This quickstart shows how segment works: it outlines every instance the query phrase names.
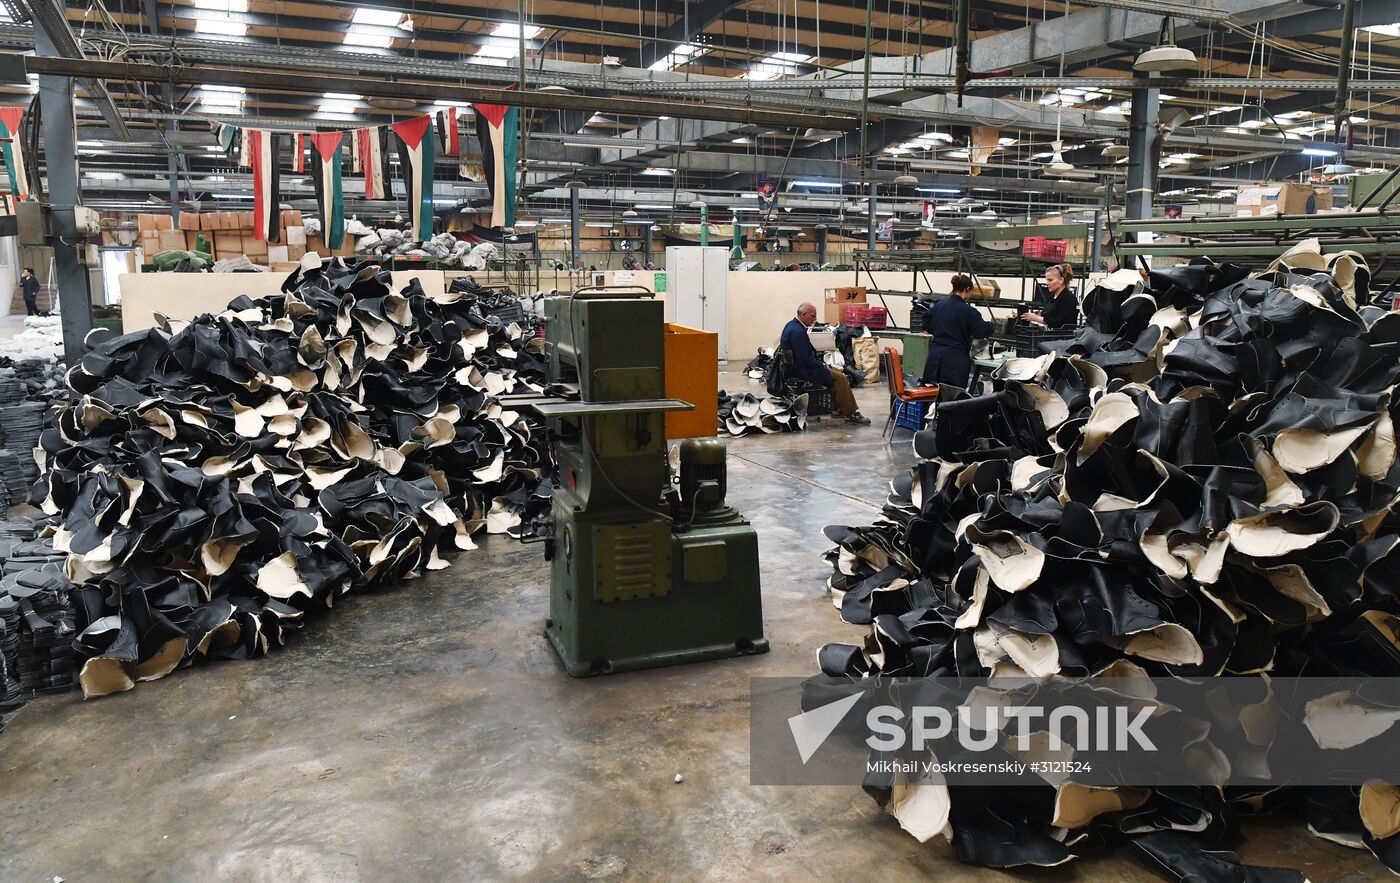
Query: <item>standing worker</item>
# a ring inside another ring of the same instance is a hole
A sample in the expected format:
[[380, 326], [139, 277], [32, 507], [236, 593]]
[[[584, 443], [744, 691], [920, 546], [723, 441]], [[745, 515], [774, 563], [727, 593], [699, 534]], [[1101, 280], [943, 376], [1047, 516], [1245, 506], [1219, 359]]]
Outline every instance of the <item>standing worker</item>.
[[810, 303], [803, 303], [799, 307], [795, 318], [788, 322], [781, 334], [779, 358], [789, 359], [788, 376], [819, 385], [832, 391], [835, 406], [834, 415], [856, 425], [869, 425], [871, 421], [859, 412], [849, 381], [844, 372], [826, 365], [811, 343], [808, 334], [809, 327], [816, 321], [816, 307]]
[[24, 267], [21, 274], [22, 294], [26, 309], [26, 316], [36, 316], [40, 315], [37, 305], [37, 298], [40, 286], [32, 268]]
[[924, 385], [948, 385], [966, 389], [971, 374], [972, 362], [970, 353], [972, 339], [991, 336], [995, 327], [966, 301], [972, 290], [972, 280], [967, 274], [953, 276], [951, 296], [940, 301], [926, 312], [923, 319], [923, 332], [933, 335], [922, 376]]
[[1078, 303], [1075, 295], [1068, 285], [1073, 279], [1073, 269], [1066, 263], [1052, 265], [1045, 272], [1045, 284], [1051, 295], [1051, 300], [1042, 313], [1030, 312], [1022, 313], [1019, 318], [1023, 320], [1043, 325], [1048, 329], [1074, 328], [1078, 323]]

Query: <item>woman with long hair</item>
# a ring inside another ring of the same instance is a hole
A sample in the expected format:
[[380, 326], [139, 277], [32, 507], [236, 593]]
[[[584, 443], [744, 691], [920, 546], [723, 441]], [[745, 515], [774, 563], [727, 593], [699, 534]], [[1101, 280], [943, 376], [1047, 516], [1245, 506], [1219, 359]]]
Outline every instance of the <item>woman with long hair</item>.
[[1077, 298], [1069, 286], [1075, 276], [1069, 264], [1061, 263], [1049, 267], [1045, 272], [1045, 284], [1051, 295], [1051, 300], [1041, 313], [1030, 311], [1022, 313], [1019, 318], [1024, 321], [1041, 324], [1050, 329], [1072, 328], [1078, 325], [1078, 305]]

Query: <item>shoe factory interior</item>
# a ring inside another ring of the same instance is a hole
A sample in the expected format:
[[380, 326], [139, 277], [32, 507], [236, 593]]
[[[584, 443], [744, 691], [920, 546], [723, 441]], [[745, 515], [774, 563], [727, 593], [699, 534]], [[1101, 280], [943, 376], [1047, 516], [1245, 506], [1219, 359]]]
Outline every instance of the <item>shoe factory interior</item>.
[[0, 881], [504, 881], [955, 880], [1355, 883], [1400, 875], [1400, 145], [1399, 0], [0, 0], [0, 394]]

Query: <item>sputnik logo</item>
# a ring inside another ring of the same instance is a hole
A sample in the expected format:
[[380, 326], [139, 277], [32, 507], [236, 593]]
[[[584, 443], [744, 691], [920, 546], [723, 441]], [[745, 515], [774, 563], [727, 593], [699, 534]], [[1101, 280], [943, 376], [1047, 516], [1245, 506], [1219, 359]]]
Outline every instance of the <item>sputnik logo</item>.
[[788, 718], [787, 722], [802, 762], [805, 765], [860, 699], [864, 693], [856, 692], [846, 697]]

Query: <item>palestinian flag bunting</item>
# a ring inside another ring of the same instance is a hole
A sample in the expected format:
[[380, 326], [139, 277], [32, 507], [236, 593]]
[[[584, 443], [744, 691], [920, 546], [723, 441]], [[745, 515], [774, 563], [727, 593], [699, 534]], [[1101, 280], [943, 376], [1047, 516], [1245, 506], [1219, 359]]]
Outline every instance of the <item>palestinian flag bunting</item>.
[[373, 127], [354, 131], [354, 143], [355, 170], [363, 173], [365, 177], [365, 198], [377, 200], [391, 198], [385, 187], [390, 179], [384, 129], [380, 127]]
[[28, 200], [30, 193], [20, 132], [20, 125], [24, 111], [23, 107], [0, 107], [0, 155], [2, 155], [11, 194], [18, 200]]
[[438, 135], [440, 148], [445, 156], [460, 156], [460, 142], [457, 119], [457, 109], [453, 107], [448, 107], [438, 113], [435, 127]]
[[296, 173], [303, 173], [305, 170], [305, 153], [307, 145], [307, 139], [305, 134], [299, 133], [293, 135], [292, 154], [292, 171]]
[[253, 221], [254, 236], [256, 240], [275, 242], [279, 241], [279, 152], [278, 138], [274, 133], [260, 130], [247, 130], [249, 153], [251, 162], [254, 194]]
[[344, 132], [318, 132], [310, 134], [312, 158], [312, 177], [318, 204], [322, 212], [324, 242], [327, 248], [333, 250], [340, 248], [343, 242], [345, 230], [344, 205], [341, 174], [343, 155]]
[[412, 234], [421, 241], [432, 238], [433, 212], [433, 176], [435, 157], [435, 147], [431, 116], [424, 116], [391, 125], [399, 140], [400, 163], [407, 190], [407, 197], [412, 213]]
[[491, 228], [512, 227], [515, 222], [517, 143], [517, 126], [518, 112], [515, 107], [491, 104], [475, 104], [477, 134], [480, 145], [485, 178], [492, 198]]

